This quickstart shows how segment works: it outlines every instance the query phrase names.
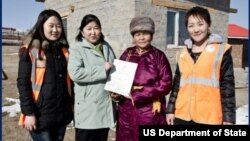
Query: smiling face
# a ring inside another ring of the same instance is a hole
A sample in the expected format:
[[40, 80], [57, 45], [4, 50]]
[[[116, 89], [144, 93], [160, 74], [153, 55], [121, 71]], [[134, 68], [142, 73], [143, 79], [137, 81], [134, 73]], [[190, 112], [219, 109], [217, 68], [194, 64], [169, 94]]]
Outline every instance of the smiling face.
[[89, 42], [93, 44], [95, 44], [99, 42], [101, 34], [101, 29], [96, 22], [92, 21], [93, 22], [88, 23], [83, 29], [81, 32], [83, 37]]
[[204, 41], [208, 38], [209, 27], [208, 23], [203, 19], [204, 18], [198, 17], [191, 15], [188, 19], [187, 26], [187, 30], [190, 36], [193, 40], [195, 44], [198, 44]]
[[51, 16], [44, 24], [43, 26], [44, 30], [44, 34], [47, 39], [51, 41], [55, 41], [59, 39], [62, 33], [62, 26], [59, 19], [57, 17], [53, 16]]
[[152, 40], [152, 34], [148, 32], [142, 31], [137, 31], [139, 32], [135, 32], [133, 36], [134, 42], [136, 45], [138, 47], [143, 50], [147, 49], [150, 45]]

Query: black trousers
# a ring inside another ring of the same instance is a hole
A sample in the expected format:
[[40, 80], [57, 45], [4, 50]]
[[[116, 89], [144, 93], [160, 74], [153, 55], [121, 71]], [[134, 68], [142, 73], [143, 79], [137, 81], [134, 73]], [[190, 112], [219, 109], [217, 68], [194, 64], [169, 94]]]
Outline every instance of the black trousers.
[[174, 123], [174, 125], [205, 125], [207, 124], [203, 124], [197, 123], [191, 120], [192, 121], [187, 121], [177, 118], [175, 118]]
[[109, 128], [95, 129], [81, 129], [75, 128], [75, 141], [107, 141], [108, 137]]

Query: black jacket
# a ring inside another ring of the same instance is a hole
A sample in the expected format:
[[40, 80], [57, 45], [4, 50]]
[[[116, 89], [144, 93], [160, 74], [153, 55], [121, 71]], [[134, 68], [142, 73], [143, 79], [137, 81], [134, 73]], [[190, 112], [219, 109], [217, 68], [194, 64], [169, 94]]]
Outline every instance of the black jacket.
[[43, 82], [38, 99], [36, 103], [32, 100], [31, 75], [31, 69], [32, 65], [30, 57], [27, 57], [27, 50], [23, 49], [20, 55], [19, 68], [18, 73], [17, 84], [20, 95], [21, 109], [22, 113], [26, 115], [35, 114], [37, 121], [38, 130], [42, 130], [57, 126], [61, 126], [66, 125], [73, 119], [73, 108], [72, 110], [73, 100], [69, 95], [67, 89], [66, 77], [67, 73], [67, 67], [66, 60], [60, 48], [60, 47], [51, 46], [45, 51], [46, 61], [46, 69], [44, 78]]
[[[236, 109], [235, 96], [235, 88], [234, 75], [232, 58], [231, 54], [231, 50], [229, 50], [224, 53], [221, 66], [220, 73], [220, 89], [222, 106], [223, 116], [223, 121], [234, 123], [235, 123], [236, 119], [236, 115], [235, 111]], [[177, 96], [179, 90], [180, 78], [180, 73], [178, 65], [177, 64], [172, 91], [169, 98], [169, 102], [168, 103], [166, 112], [169, 113], [174, 113], [175, 109], [175, 104]], [[190, 54], [195, 63], [200, 54], [196, 54], [192, 53], [190, 49], [188, 50]]]

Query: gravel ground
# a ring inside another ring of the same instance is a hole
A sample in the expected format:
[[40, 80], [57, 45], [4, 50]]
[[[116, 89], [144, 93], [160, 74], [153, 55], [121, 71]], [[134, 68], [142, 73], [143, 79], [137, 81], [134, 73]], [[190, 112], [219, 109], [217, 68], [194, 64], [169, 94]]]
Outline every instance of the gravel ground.
[[[7, 80], [2, 80], [2, 105], [5, 106], [10, 104], [11, 103], [7, 103], [4, 99], [7, 97], [14, 98], [18, 98], [18, 92], [16, 87], [16, 83], [18, 64], [18, 46], [2, 46], [2, 66], [5, 73], [7, 74], [8, 78]], [[7, 113], [3, 113], [2, 116], [2, 140], [5, 141], [28, 141], [28, 135], [26, 131], [17, 125], [18, 117], [12, 117], [11, 119]], [[240, 88], [236, 89], [236, 98], [237, 102], [236, 103], [237, 107], [248, 104], [248, 87], [242, 87], [244, 88]], [[73, 128], [69, 128], [66, 133], [65, 140], [66, 141], [73, 141], [74, 139], [74, 130]], [[111, 130], [110, 129], [109, 140], [107, 141], [114, 141], [115, 139], [115, 132]]]

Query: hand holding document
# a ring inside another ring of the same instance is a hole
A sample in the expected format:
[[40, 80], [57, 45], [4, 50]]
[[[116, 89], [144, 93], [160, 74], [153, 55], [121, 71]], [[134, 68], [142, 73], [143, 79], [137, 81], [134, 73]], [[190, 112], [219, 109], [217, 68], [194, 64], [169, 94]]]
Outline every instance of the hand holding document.
[[122, 95], [126, 97], [130, 97], [130, 94], [133, 82], [138, 64], [121, 60], [115, 59], [109, 75], [108, 79], [104, 88], [105, 90], [109, 91]]

